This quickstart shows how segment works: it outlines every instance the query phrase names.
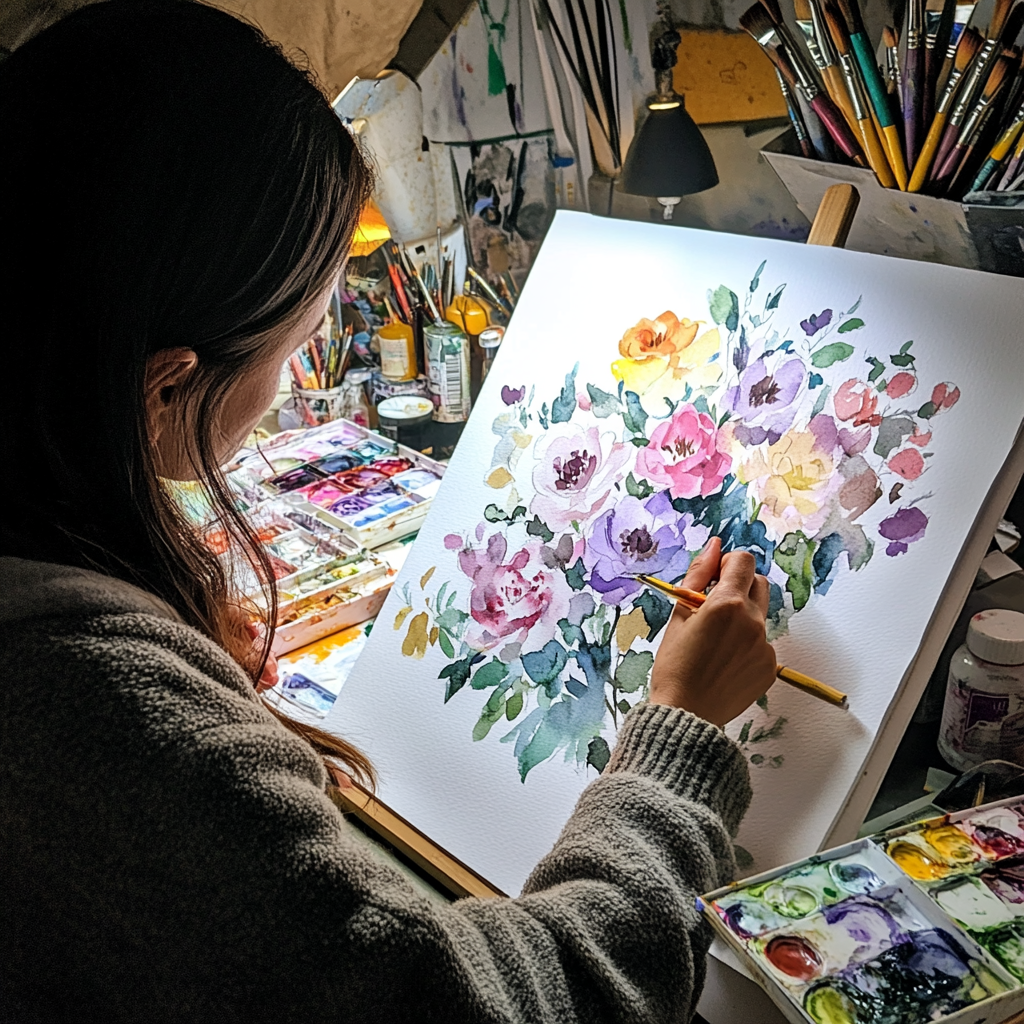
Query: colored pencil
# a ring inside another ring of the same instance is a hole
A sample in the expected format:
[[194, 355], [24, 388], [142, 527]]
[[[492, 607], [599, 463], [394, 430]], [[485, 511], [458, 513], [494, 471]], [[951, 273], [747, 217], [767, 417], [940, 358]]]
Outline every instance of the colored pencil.
[[[782, 666], [777, 666], [775, 677], [828, 703], [848, 710], [849, 704], [847, 695], [838, 690], [807, 675]], [[705, 594], [675, 585], [648, 575], [639, 574], [635, 577], [646, 586], [665, 596], [670, 598], [692, 611], [696, 611], [701, 608], [707, 599]]]

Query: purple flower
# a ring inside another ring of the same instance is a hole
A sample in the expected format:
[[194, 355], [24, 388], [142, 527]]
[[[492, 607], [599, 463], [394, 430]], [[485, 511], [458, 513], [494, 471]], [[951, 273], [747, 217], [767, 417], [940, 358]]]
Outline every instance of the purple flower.
[[800, 358], [787, 359], [770, 372], [763, 357], [750, 364], [742, 373], [738, 384], [726, 392], [725, 405], [739, 420], [734, 431], [736, 439], [747, 445], [758, 445], [767, 440], [773, 445], [793, 423], [797, 410], [794, 400], [800, 391], [806, 371]]
[[707, 527], [693, 525], [693, 516], [674, 511], [668, 492], [660, 492], [645, 501], [626, 495], [595, 521], [583, 555], [589, 586], [598, 593], [606, 604], [617, 605], [641, 591], [642, 585], [635, 578], [635, 574], [648, 574], [671, 580], [677, 579], [685, 573], [690, 561], [690, 552], [698, 550], [707, 539], [709, 531]]
[[806, 335], [811, 337], [830, 323], [834, 312], [830, 309], [826, 309], [821, 313], [816, 315], [812, 314], [800, 324]]
[[910, 506], [901, 508], [881, 522], [879, 526], [879, 534], [890, 542], [886, 549], [886, 554], [893, 557], [906, 552], [910, 543], [923, 539], [929, 518], [917, 507]]
[[501, 397], [504, 404], [510, 406], [522, 401], [525, 396], [526, 389], [525, 385], [518, 388], [511, 388], [507, 385], [504, 385], [501, 390]]

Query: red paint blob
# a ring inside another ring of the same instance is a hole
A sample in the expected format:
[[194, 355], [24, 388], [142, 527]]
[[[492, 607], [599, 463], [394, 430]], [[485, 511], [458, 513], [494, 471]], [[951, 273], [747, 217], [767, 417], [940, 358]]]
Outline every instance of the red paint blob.
[[802, 981], [809, 981], [820, 973], [822, 965], [821, 958], [815, 949], [803, 939], [793, 936], [779, 936], [771, 940], [765, 948], [765, 955], [771, 964], [784, 974]]

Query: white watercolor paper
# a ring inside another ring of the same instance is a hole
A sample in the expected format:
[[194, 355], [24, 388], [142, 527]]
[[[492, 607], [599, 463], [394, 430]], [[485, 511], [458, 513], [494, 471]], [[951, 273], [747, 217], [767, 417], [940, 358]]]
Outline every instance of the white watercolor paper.
[[771, 632], [781, 661], [848, 692], [848, 713], [779, 684], [728, 728], [750, 761], [755, 797], [738, 839], [756, 869], [774, 866], [852, 837], [931, 669], [1020, 469], [1019, 437], [1024, 408], [1024, 289], [1017, 280], [832, 249], [559, 213], [541, 251], [491, 373], [422, 531], [326, 726], [362, 746], [380, 769], [380, 799], [503, 891], [516, 893], [608, 756], [620, 717], [641, 698], [668, 607], [634, 584], [633, 571], [677, 580], [710, 533], [754, 552], [772, 584]]

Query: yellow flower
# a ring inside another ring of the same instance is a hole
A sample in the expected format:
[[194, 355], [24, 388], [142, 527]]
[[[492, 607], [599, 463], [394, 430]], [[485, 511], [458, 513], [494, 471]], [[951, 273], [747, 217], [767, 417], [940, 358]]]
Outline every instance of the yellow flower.
[[679, 320], [671, 311], [666, 311], [654, 320], [645, 318], [640, 320], [638, 324], [626, 331], [619, 344], [620, 353], [628, 359], [642, 360], [655, 356], [671, 356], [690, 345], [696, 336], [699, 324], [686, 318]]
[[749, 484], [751, 494], [760, 505], [759, 519], [780, 536], [797, 528], [807, 530], [821, 524], [814, 521], [823, 517], [827, 500], [836, 486], [835, 464], [831, 454], [819, 448], [817, 439], [813, 432], [792, 429], [781, 436], [776, 443], [754, 450], [738, 468], [737, 476], [741, 483]]
[[612, 364], [612, 372], [616, 379], [623, 381], [626, 390], [633, 391], [643, 398], [643, 404], [649, 411], [663, 413], [665, 409], [664, 396], [678, 402], [688, 385], [694, 390], [717, 383], [722, 374], [721, 361], [708, 362], [719, 351], [721, 342], [718, 328], [713, 328], [671, 355], [652, 356], [642, 359], [621, 359]]

